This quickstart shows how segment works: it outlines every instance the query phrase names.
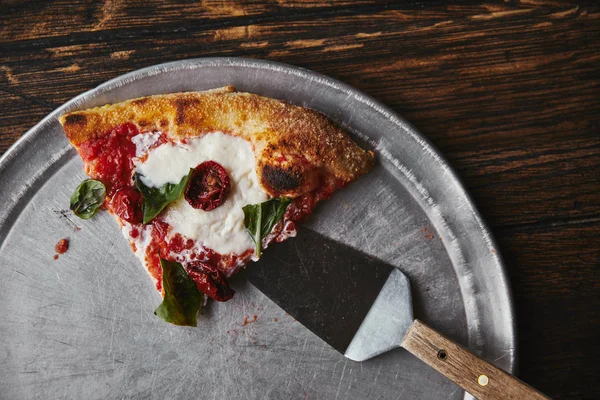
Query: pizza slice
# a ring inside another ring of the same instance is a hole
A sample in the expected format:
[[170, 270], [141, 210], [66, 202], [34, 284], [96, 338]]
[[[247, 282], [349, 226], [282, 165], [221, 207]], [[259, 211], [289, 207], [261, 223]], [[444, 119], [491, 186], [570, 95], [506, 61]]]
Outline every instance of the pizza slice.
[[318, 112], [273, 99], [235, 91], [232, 86], [208, 91], [166, 94], [140, 98], [102, 107], [68, 113], [59, 118], [67, 137], [80, 154], [89, 178], [80, 185], [71, 197], [71, 208], [79, 217], [90, 218], [103, 205], [114, 215], [137, 257], [141, 260], [164, 299], [156, 314], [169, 322], [184, 325], [196, 325], [196, 313], [207, 297], [220, 301], [228, 301], [234, 294], [226, 280], [252, 260], [257, 260], [268, 245], [295, 236], [297, 223], [311, 213], [316, 204], [368, 171], [373, 164], [373, 152], [361, 149], [346, 133]]

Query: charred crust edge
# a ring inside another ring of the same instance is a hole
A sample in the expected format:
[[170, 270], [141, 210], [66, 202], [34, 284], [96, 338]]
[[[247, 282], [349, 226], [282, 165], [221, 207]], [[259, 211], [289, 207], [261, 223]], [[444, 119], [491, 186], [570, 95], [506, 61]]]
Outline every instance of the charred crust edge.
[[283, 192], [293, 190], [299, 187], [302, 182], [302, 174], [297, 170], [292, 167], [286, 168], [267, 164], [263, 166], [261, 172], [263, 183], [268, 189], [271, 189], [277, 192]]
[[64, 124], [67, 125], [83, 125], [87, 122], [87, 117], [83, 114], [70, 114], [64, 117]]
[[189, 98], [183, 98], [174, 100], [175, 110], [176, 108], [175, 122], [180, 125], [184, 124], [186, 118], [186, 114], [192, 106], [200, 103], [199, 99]]
[[142, 106], [148, 102], [149, 100], [149, 98], [147, 97], [142, 98], [136, 99], [131, 101], [131, 105], [138, 106]]

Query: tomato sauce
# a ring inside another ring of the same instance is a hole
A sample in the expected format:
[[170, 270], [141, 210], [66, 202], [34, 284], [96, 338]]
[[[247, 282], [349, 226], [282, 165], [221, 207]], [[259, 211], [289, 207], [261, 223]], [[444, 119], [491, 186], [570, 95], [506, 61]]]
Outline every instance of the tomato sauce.
[[224, 302], [231, 299], [235, 292], [229, 286], [223, 273], [215, 267], [203, 262], [195, 261], [197, 262], [189, 262], [187, 270], [189, 275], [195, 282], [199, 290], [211, 298], [215, 300]]
[[62, 254], [66, 253], [69, 247], [69, 241], [67, 238], [63, 238], [56, 244], [55, 249], [56, 253], [61, 254]]
[[334, 179], [322, 179], [319, 188], [299, 197], [295, 198], [290, 205], [289, 205], [283, 218], [284, 223], [288, 221], [296, 222], [300, 221], [312, 213], [315, 206], [319, 201], [329, 199], [335, 191], [343, 186], [342, 184]]
[[140, 133], [135, 125], [131, 123], [127, 123], [119, 126], [99, 138], [94, 138], [82, 143], [79, 147], [79, 152], [84, 162], [89, 163], [90, 167], [87, 172], [93, 178], [99, 180], [105, 184], [108, 196], [111, 197], [120, 188], [131, 185], [133, 168], [133, 159], [136, 153], [136, 147], [131, 138]]
[[56, 253], [53, 257], [54, 260], [57, 260], [59, 258], [59, 254], [63, 254], [66, 253], [69, 247], [69, 240], [66, 238], [64, 238], [59, 240], [59, 242], [55, 245], [55, 249]]
[[142, 194], [132, 186], [125, 186], [115, 191], [114, 195], [110, 202], [110, 206], [113, 212], [123, 220], [133, 224], [139, 224], [143, 222], [142, 201]]
[[171, 235], [171, 226], [159, 219], [155, 219], [144, 228], [151, 236], [151, 240], [146, 249], [146, 261], [149, 273], [156, 279], [157, 290], [162, 291], [162, 269], [160, 265], [160, 258], [182, 263], [201, 292], [216, 300], [225, 301], [232, 297], [233, 293], [227, 284], [226, 278], [234, 274], [240, 266], [249, 261], [253, 253], [252, 248], [239, 255], [221, 254], [202, 246], [196, 241], [177, 233]]

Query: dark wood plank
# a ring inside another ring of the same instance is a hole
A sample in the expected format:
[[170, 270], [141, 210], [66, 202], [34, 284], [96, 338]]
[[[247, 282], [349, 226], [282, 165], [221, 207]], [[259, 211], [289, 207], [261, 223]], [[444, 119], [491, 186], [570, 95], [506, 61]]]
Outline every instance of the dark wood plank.
[[594, 1], [531, 0], [518, 2], [374, 1], [348, 2], [307, 1], [191, 3], [134, 1], [8, 1], [0, 5], [0, 154], [23, 133], [54, 108], [70, 98], [106, 80], [141, 67], [172, 60], [209, 56], [238, 56], [264, 58], [302, 66], [336, 77], [377, 97], [409, 120], [442, 151], [461, 177], [499, 240], [516, 300], [520, 350], [520, 377], [555, 398], [595, 398], [593, 357], [598, 351], [598, 279], [600, 223], [600, 5]]
[[[455, 13], [479, 14], [512, 12], [515, 8], [527, 8], [533, 6], [567, 6], [574, 3], [581, 5], [581, 1], [562, 1], [542, 0], [524, 1], [519, 4], [507, 4], [500, 0], [489, 0], [484, 3], [475, 1], [458, 2], [450, 5], [440, 0], [397, 2], [389, 0], [340, 0], [333, 1], [311, 0], [295, 1], [291, 0], [267, 1], [219, 1], [197, 2], [130, 0], [126, 1], [112, 0], [101, 2], [70, 0], [55, 1], [23, 0], [5, 0], [0, 17], [1, 34], [0, 41], [9, 42], [26, 39], [36, 39], [85, 32], [96, 32], [119, 29], [126, 27], [145, 28], [153, 28], [160, 24], [174, 24], [180, 27], [185, 27], [191, 22], [218, 20], [223, 25], [247, 25], [270, 20], [298, 19], [313, 15], [324, 17], [328, 15], [363, 15], [372, 13], [376, 9], [419, 10], [426, 13], [432, 9], [450, 9]], [[18, 14], [20, 24], [11, 19], [13, 14]], [[65, 25], [65, 10], [68, 10], [69, 20]]]
[[584, 223], [558, 227], [531, 228], [521, 227], [499, 231], [497, 235], [507, 268], [513, 292], [518, 326], [519, 350], [519, 376], [526, 382], [554, 398], [569, 399], [597, 399], [597, 389], [594, 384], [597, 379], [596, 359], [600, 349], [600, 316], [598, 304], [600, 249], [600, 225]]
[[[27, 39], [49, 37], [85, 32], [97, 32], [125, 28], [153, 28], [160, 24], [176, 24], [184, 27], [188, 22], [202, 20], [206, 21], [221, 19], [223, 24], [227, 23], [224, 19], [237, 19], [236, 24], [248, 24], [260, 17], [261, 19], [270, 18], [282, 19], [290, 15], [302, 16], [308, 13], [349, 12], [358, 13], [365, 7], [386, 7], [391, 1], [360, 0], [354, 1], [323, 1], [317, 0], [299, 1], [281, 0], [276, 2], [238, 1], [210, 1], [204, 2], [128, 0], [89, 1], [66, 0], [62, 1], [5, 0], [0, 18], [0, 26], [3, 26], [0, 37], [0, 41], [5, 42]], [[21, 18], [19, 23], [11, 23], [11, 17], [17, 13]], [[65, 25], [65, 10], [68, 10], [69, 20]]]
[[[426, 11], [367, 8], [374, 13], [367, 15], [342, 15], [324, 19], [312, 14], [304, 15], [298, 20], [216, 28], [193, 24], [184, 31], [172, 30], [169, 24], [159, 21], [153, 30], [115, 29], [94, 33], [78, 32], [70, 35], [0, 44], [2, 55], [0, 89], [37, 103], [60, 104], [69, 98], [110, 78], [138, 67], [181, 58], [221, 55], [235, 55], [273, 59], [303, 66], [337, 77], [383, 100], [412, 122], [441, 149], [461, 175], [492, 226], [545, 222], [556, 223], [568, 218], [600, 219], [597, 205], [600, 201], [597, 176], [591, 173], [598, 164], [600, 137], [595, 116], [600, 112], [600, 104], [597, 100], [600, 82], [596, 73], [600, 38], [596, 14], [584, 8], [543, 7], [482, 12], [479, 7], [454, 9], [436, 8]], [[0, 126], [0, 144], [5, 147], [36, 121], [37, 113], [18, 125]], [[571, 185], [568, 197], [559, 189], [564, 185]], [[531, 185], [532, 180], [545, 180], [544, 185]]]
[[[43, 118], [56, 107], [41, 100], [36, 99], [18, 92], [15, 93], [6, 91], [7, 89], [0, 87], [0, 109], [8, 111], [1, 114], [2, 123], [5, 127], [7, 136], [10, 144], [36, 123]], [[0, 136], [0, 144], [5, 137]], [[4, 151], [0, 151], [0, 156], [3, 152]], [[1, 149], [4, 150], [7, 146]]]

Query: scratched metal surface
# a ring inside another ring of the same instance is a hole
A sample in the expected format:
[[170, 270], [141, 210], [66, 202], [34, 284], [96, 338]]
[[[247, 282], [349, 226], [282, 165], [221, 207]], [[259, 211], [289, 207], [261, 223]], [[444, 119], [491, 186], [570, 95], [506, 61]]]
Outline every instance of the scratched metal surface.
[[[415, 315], [510, 372], [515, 364], [514, 322], [509, 291], [497, 248], [460, 183], [442, 158], [416, 130], [386, 107], [346, 85], [310, 71], [274, 63], [231, 58], [186, 60], [144, 69], [115, 79], [66, 103], [26, 134], [0, 161], [0, 313], [0, 399], [123, 399], [217, 398], [238, 399], [441, 399], [461, 399], [465, 393], [401, 349], [360, 364], [344, 358], [284, 313], [240, 276], [232, 284], [238, 291], [232, 302], [212, 305], [198, 328], [182, 328], [165, 324], [151, 313], [161, 300], [109, 215], [102, 213], [92, 221], [80, 221], [65, 212], [72, 189], [84, 178], [81, 162], [64, 137], [56, 116], [67, 110], [100, 105], [149, 94], [213, 88], [226, 85], [317, 109], [347, 128], [366, 145], [375, 148], [379, 162], [374, 171], [324, 203], [307, 224], [322, 233], [391, 262], [407, 274], [413, 288]], [[54, 262], [53, 247], [61, 237], [71, 238], [71, 249]]]

